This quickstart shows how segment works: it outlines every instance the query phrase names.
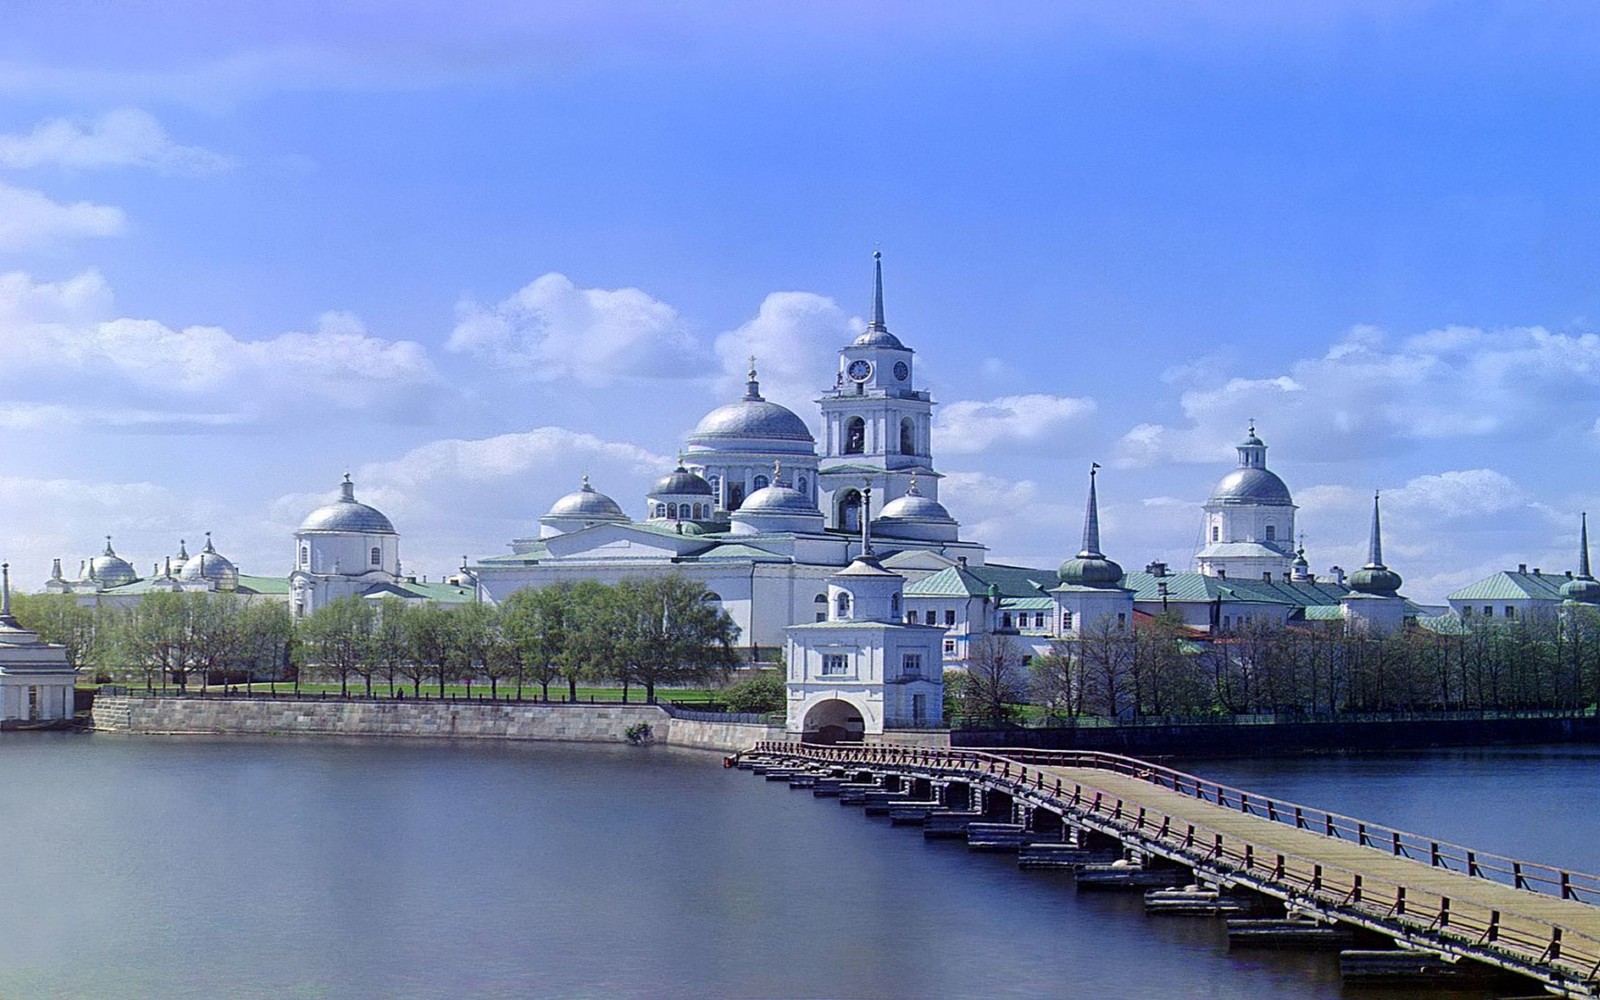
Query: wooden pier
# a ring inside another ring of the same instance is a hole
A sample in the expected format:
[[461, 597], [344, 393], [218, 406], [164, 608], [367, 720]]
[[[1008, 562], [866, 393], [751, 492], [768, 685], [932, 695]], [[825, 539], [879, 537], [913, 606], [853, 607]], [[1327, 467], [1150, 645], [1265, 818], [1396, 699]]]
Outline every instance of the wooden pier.
[[[1402, 952], [1393, 964], [1367, 957], [1351, 961], [1369, 976], [1389, 967], [1415, 971], [1408, 953], [1423, 952], [1447, 966], [1462, 962], [1534, 978], [1552, 996], [1600, 998], [1600, 889], [1600, 877], [1492, 854], [1250, 792], [1131, 758], [1102, 753], [1013, 751], [1003, 755], [974, 751], [886, 746], [827, 746], [771, 742], [744, 753], [740, 762], [837, 774], [845, 790], [896, 792], [931, 810], [928, 821], [959, 811], [989, 849], [1049, 841], [1082, 848], [1084, 837], [1097, 836], [1153, 870], [1170, 869], [1174, 888], [1198, 881], [1222, 893], [1251, 893], [1278, 903], [1294, 921], [1390, 941]], [[959, 790], [960, 805], [950, 806], [951, 790]]]

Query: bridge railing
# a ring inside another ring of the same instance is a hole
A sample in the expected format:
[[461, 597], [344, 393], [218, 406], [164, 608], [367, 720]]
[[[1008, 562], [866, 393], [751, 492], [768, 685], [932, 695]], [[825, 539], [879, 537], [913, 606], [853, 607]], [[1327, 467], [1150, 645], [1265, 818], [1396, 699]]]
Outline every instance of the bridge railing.
[[[1013, 793], [1043, 795], [1108, 827], [1154, 841], [1195, 864], [1275, 884], [1293, 899], [1354, 911], [1370, 919], [1441, 937], [1471, 948], [1493, 950], [1531, 966], [1555, 970], [1562, 976], [1593, 985], [1600, 973], [1600, 939], [1552, 920], [1506, 911], [1309, 856], [1266, 849], [1249, 838], [1127, 800], [1103, 788], [1068, 781], [1039, 769], [1037, 760], [1022, 761], [981, 751], [872, 745], [822, 746], [783, 742], [758, 743], [754, 751], [846, 765], [903, 766], [948, 773], [976, 773]], [[1336, 838], [1353, 819], [1289, 804], [1120, 755], [1068, 751], [1050, 753], [1048, 766], [1096, 768], [1132, 775], [1201, 800]], [[1505, 870], [1560, 870], [1506, 859]], [[1322, 826], [1295, 822], [1295, 816], [1320, 818]], [[1486, 870], [1449, 869], [1487, 879]], [[1492, 860], [1499, 857], [1473, 851], [1474, 856]], [[1376, 824], [1365, 824], [1370, 831], [1389, 830]]]
[[1129, 775], [1195, 799], [1375, 850], [1521, 889], [1588, 903], [1600, 903], [1600, 876], [1484, 851], [1230, 786], [1150, 762], [1114, 754], [1092, 751], [1015, 750], [1002, 755], [983, 751], [882, 745], [830, 747], [790, 743], [761, 744], [783, 753], [801, 746], [809, 756], [819, 752], [835, 754], [834, 760], [859, 759], [885, 764], [902, 763], [980, 771], [1006, 776], [1029, 765], [1099, 769]]

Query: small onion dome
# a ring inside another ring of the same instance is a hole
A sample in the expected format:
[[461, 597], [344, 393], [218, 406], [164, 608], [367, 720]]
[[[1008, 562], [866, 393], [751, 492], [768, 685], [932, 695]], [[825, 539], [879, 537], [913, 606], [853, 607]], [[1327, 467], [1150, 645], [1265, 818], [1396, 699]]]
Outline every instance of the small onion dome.
[[1058, 570], [1058, 579], [1063, 585], [1093, 587], [1116, 587], [1124, 577], [1124, 571], [1118, 563], [1103, 556], [1080, 556], [1062, 563]]
[[1564, 600], [1575, 603], [1596, 605], [1600, 603], [1600, 582], [1592, 577], [1576, 577], [1564, 583], [1560, 589], [1561, 594]]
[[336, 501], [318, 508], [310, 513], [299, 528], [299, 532], [341, 532], [371, 534], [397, 534], [390, 520], [378, 510], [355, 500], [353, 483], [347, 473], [341, 485], [341, 497]]
[[1303, 548], [1298, 548], [1292, 566], [1298, 570], [1309, 570], [1309, 564]]
[[107, 544], [102, 554], [88, 561], [82, 581], [93, 581], [106, 588], [118, 587], [139, 580], [137, 573], [132, 564], [117, 555], [112, 548], [111, 539], [107, 535]]
[[558, 499], [544, 517], [559, 519], [593, 521], [612, 521], [627, 522], [628, 518], [619, 505], [610, 497], [593, 489], [586, 474], [579, 489]]
[[1362, 593], [1387, 596], [1396, 593], [1403, 583], [1402, 576], [1384, 566], [1369, 565], [1350, 574], [1347, 585], [1353, 590]]
[[178, 579], [186, 581], [210, 581], [219, 589], [232, 589], [237, 587], [239, 574], [236, 565], [216, 551], [208, 533], [206, 543], [201, 553], [187, 561], [182, 571], [177, 574]]
[[651, 497], [682, 496], [711, 496], [713, 492], [709, 482], [697, 474], [689, 471], [680, 463], [672, 472], [656, 481], [647, 495]]

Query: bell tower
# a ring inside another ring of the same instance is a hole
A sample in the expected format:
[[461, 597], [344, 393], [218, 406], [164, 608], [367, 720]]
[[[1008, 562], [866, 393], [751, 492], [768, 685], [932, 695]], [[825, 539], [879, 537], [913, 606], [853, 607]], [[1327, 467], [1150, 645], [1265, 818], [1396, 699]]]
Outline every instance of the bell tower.
[[908, 493], [913, 476], [918, 476], [923, 495], [937, 499], [938, 474], [932, 468], [930, 435], [932, 402], [928, 393], [915, 387], [913, 351], [890, 332], [885, 322], [881, 252], [875, 252], [872, 314], [865, 331], [839, 351], [839, 369], [834, 387], [819, 399], [824, 429], [823, 456], [818, 474], [819, 499], [832, 529], [855, 532], [860, 530], [860, 488], [864, 479], [871, 483], [885, 503]]

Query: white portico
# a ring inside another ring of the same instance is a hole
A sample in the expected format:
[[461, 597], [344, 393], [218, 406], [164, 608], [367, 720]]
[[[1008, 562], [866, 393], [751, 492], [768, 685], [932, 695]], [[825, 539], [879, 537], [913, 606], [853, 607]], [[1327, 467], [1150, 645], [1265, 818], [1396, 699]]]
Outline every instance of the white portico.
[[10, 611], [9, 564], [0, 565], [0, 726], [10, 727], [57, 720], [70, 720], [74, 713], [74, 689], [77, 670], [69, 664], [65, 646], [45, 642], [35, 633], [23, 628]]
[[[787, 627], [787, 731], [820, 742], [852, 741], [883, 733], [886, 728], [937, 725], [942, 717], [943, 683], [941, 648], [944, 628], [902, 622], [904, 578], [885, 569], [871, 552], [870, 538], [863, 538], [864, 554], [829, 578], [827, 586], [827, 620]], [[870, 510], [870, 491], [865, 491], [864, 510]]]

